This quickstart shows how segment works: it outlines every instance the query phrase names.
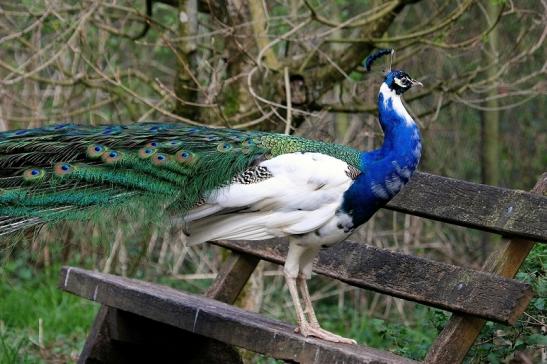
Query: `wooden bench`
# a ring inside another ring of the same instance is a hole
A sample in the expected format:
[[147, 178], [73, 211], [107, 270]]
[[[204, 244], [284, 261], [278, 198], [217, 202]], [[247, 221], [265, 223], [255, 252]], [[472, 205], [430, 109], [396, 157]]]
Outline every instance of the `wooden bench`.
[[[535, 242], [547, 243], [547, 173], [542, 176], [531, 193], [471, 183], [418, 172], [411, 182], [386, 208], [503, 235], [506, 239], [490, 256], [481, 271], [447, 264], [348, 241], [322, 251], [314, 267], [314, 272], [345, 282], [350, 285], [372, 290], [453, 312], [446, 326], [431, 346], [426, 358], [425, 363], [460, 363], [474, 342], [486, 320], [512, 325], [525, 310], [533, 295], [530, 285], [512, 279]], [[63, 268], [59, 283], [61, 289], [102, 304], [79, 359], [80, 363], [182, 362], [187, 363], [243, 363], [235, 346], [290, 362], [311, 363], [409, 363], [414, 361], [389, 353], [356, 345], [333, 344], [294, 333], [294, 325], [281, 322], [232, 306], [260, 259], [283, 265], [287, 249], [286, 242], [279, 240], [262, 243], [225, 241], [213, 243], [232, 251], [205, 296], [192, 295], [166, 287], [135, 280], [68, 267]]]

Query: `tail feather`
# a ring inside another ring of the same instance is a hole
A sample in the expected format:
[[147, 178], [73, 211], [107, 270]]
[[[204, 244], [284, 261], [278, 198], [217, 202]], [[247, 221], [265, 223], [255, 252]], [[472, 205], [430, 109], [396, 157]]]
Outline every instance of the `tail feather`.
[[123, 204], [133, 207], [132, 202], [136, 202], [155, 216], [167, 205], [173, 207], [181, 217], [211, 191], [229, 182], [233, 177], [249, 167], [255, 160], [268, 150], [253, 140], [260, 133], [221, 129], [191, 127], [179, 124], [144, 123], [128, 125], [91, 127], [72, 125], [60, 125], [34, 129], [4, 132], [0, 134], [0, 236], [40, 224], [67, 219], [88, 219], [98, 211], [113, 211], [113, 207]]
[[0, 216], [0, 237], [4, 236], [32, 227], [43, 224], [44, 222], [42, 219], [33, 217], [34, 218], [25, 218], [4, 216]]

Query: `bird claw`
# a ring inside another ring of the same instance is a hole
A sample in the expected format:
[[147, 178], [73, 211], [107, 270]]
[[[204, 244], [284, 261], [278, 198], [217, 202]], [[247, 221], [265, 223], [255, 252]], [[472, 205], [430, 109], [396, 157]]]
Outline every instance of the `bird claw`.
[[318, 338], [323, 340], [337, 343], [352, 344], [358, 344], [355, 340], [343, 337], [330, 332], [319, 327], [307, 326], [303, 325], [294, 329], [295, 333], [301, 333], [304, 337], [309, 337], [309, 336]]

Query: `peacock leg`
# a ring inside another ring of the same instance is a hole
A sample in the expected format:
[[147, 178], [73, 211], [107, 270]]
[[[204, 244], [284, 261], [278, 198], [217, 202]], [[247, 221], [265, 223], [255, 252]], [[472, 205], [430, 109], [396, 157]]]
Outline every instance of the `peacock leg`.
[[[313, 260], [319, 251], [318, 247], [301, 246], [295, 243], [290, 243], [284, 271], [288, 287], [296, 310], [298, 326], [296, 331], [305, 336], [313, 336], [327, 341], [352, 344], [356, 343], [354, 340], [348, 339], [329, 332], [321, 328], [317, 320], [312, 304], [307, 285], [307, 281], [311, 276], [312, 266]], [[299, 288], [306, 309], [302, 309], [298, 290]]]
[[296, 283], [296, 278], [292, 277], [285, 272], [285, 276], [287, 285], [295, 308], [297, 321], [297, 330], [305, 335], [308, 331], [307, 328], [311, 325], [307, 321], [303, 310], [301, 304], [298, 294]]
[[307, 321], [303, 310], [301, 304], [298, 292], [296, 280], [299, 272], [299, 264], [300, 258], [304, 251], [303, 248], [295, 243], [291, 242], [284, 267], [284, 273], [286, 281], [296, 313], [297, 325], [297, 331], [301, 332], [304, 336], [308, 336], [308, 329], [310, 325]]
[[308, 287], [307, 282], [311, 277], [313, 262], [319, 251], [319, 247], [311, 246], [301, 255], [299, 265], [299, 273], [296, 281], [304, 306], [304, 312], [311, 328], [310, 335], [329, 341], [352, 344], [356, 344], [356, 340], [349, 339], [335, 334], [321, 328], [317, 319], [313, 306]]
[[313, 262], [319, 251], [319, 248], [314, 247], [310, 247], [301, 255], [299, 265], [299, 273], [297, 277], [297, 287], [299, 288], [300, 292], [304, 305], [304, 311], [308, 319], [308, 321], [312, 327], [319, 329], [320, 326], [316, 317], [309, 292], [307, 282], [311, 277]]
[[308, 278], [303, 274], [299, 274], [297, 278], [297, 287], [299, 288], [301, 296], [303, 301], [304, 307], [304, 311], [311, 326], [316, 328], [320, 328], [312, 303], [308, 288], [307, 283]]
[[352, 339], [346, 338], [330, 332], [321, 328], [316, 317], [309, 292], [308, 288], [307, 283], [308, 278], [304, 274], [300, 274], [297, 279], [297, 285], [300, 290], [304, 304], [304, 311], [309, 321], [309, 323], [312, 329], [310, 335], [321, 338], [328, 341], [351, 344], [356, 344], [356, 341]]

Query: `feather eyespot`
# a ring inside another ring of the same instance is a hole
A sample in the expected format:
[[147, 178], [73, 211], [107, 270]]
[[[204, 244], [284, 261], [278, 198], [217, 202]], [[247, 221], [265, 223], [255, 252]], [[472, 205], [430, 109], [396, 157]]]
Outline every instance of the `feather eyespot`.
[[104, 128], [102, 134], [105, 135], [110, 135], [119, 133], [122, 129], [120, 126], [108, 126]]
[[226, 152], [232, 149], [233, 148], [231, 144], [223, 142], [217, 145], [217, 150], [221, 152]]
[[70, 174], [72, 171], [73, 173], [74, 168], [71, 164], [64, 162], [59, 162], [54, 165], [54, 171], [55, 175], [60, 176], [62, 176]]
[[117, 162], [121, 159], [123, 155], [122, 153], [115, 150], [111, 150], [106, 153], [103, 153], [101, 157], [102, 161], [108, 164], [112, 164]]
[[169, 159], [168, 160], [168, 156], [162, 153], [157, 153], [151, 158], [152, 164], [153, 164], [157, 166], [165, 164]]
[[144, 146], [146, 147], [155, 148], [159, 146], [159, 142], [155, 141], [152, 141], [148, 143]]
[[107, 150], [107, 148], [101, 145], [97, 144], [92, 144], [87, 147], [86, 153], [88, 157], [93, 159], [100, 158]]
[[250, 147], [256, 145], [256, 142], [252, 139], [247, 139], [245, 140], [240, 144], [244, 147]]
[[65, 123], [66, 124], [56, 124], [48, 126], [42, 128], [42, 130], [49, 131], [56, 131], [60, 130], [65, 129], [73, 125], [69, 124]]
[[4, 136], [8, 138], [17, 137], [28, 134], [31, 132], [28, 130], [22, 129], [24, 130], [19, 130], [10, 132], [6, 132], [5, 131]]
[[157, 151], [157, 149], [149, 147], [147, 147], [139, 149], [138, 154], [141, 159], [146, 159], [152, 157]]
[[169, 148], [170, 147], [176, 147], [181, 145], [182, 143], [182, 141], [176, 140], [172, 140], [162, 143], [162, 146], [165, 147]]
[[23, 179], [28, 182], [35, 182], [41, 180], [45, 177], [46, 173], [44, 169], [34, 168], [30, 168], [32, 169], [28, 169], [23, 172]]
[[189, 163], [193, 161], [195, 157], [193, 153], [185, 150], [179, 150], [175, 155], [176, 160], [180, 163], [184, 164]]

